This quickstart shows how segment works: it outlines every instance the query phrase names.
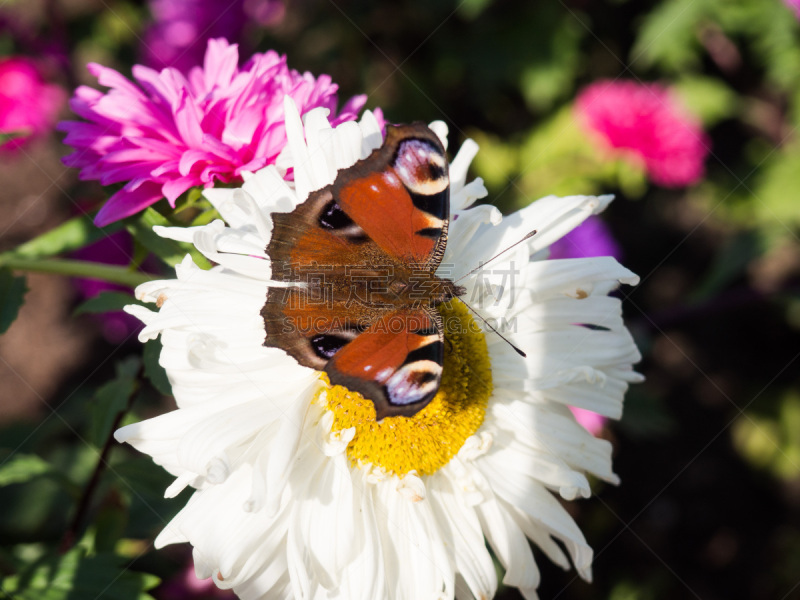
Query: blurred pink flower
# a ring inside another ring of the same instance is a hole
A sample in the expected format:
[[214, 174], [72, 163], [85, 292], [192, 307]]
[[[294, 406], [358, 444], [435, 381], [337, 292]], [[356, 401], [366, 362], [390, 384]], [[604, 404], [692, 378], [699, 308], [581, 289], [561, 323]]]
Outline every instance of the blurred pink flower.
[[583, 223], [569, 232], [550, 246], [550, 259], [567, 258], [575, 258], [605, 256], [612, 256], [618, 259], [622, 257], [619, 246], [606, 225], [599, 216], [591, 215]]
[[20, 137], [15, 137], [0, 145], [3, 150], [13, 150], [18, 148], [28, 140], [45, 134], [52, 129], [67, 96], [66, 91], [57, 85], [46, 83], [43, 79], [34, 62], [22, 57], [0, 58], [0, 134], [20, 134]]
[[190, 563], [182, 572], [159, 587], [154, 593], [159, 600], [229, 600], [237, 600], [236, 595], [230, 590], [222, 590], [217, 587], [212, 578], [200, 579], [196, 576], [194, 568]]
[[238, 42], [247, 23], [255, 23], [261, 26], [273, 25], [283, 19], [285, 8], [281, 0], [150, 0], [148, 4], [153, 20], [144, 33], [142, 45], [142, 58], [145, 65], [157, 69], [172, 67], [184, 73], [202, 62], [208, 40], [219, 37]]
[[220, 37], [233, 41], [237, 40], [245, 23], [245, 18], [241, 0], [151, 0], [148, 4], [154, 22], [144, 32], [142, 46], [143, 62], [148, 66], [158, 69], [173, 67], [184, 73], [201, 64], [209, 39]]
[[67, 132], [65, 143], [75, 147], [75, 152], [63, 159], [66, 165], [81, 169], [81, 180], [98, 180], [104, 185], [126, 182], [123, 188], [114, 194], [96, 216], [95, 223], [101, 226], [136, 213], [165, 196], [172, 206], [180, 195], [193, 186], [211, 187], [216, 182], [240, 182], [242, 171], [255, 171], [273, 162], [286, 144], [283, 101], [285, 95], [292, 96], [302, 115], [315, 107], [327, 107], [332, 113], [332, 125], [355, 119], [366, 100], [364, 95], [351, 98], [336, 116], [337, 87], [326, 74], [315, 79], [310, 73], [301, 74], [287, 67], [285, 58], [272, 51], [256, 54], [242, 67], [238, 67], [238, 47], [222, 39], [209, 40], [204, 66], [192, 68], [186, 77], [176, 69], [168, 68], [158, 72], [138, 64], [132, 68], [139, 87], [112, 69], [93, 63], [88, 68], [101, 85], [112, 88], [106, 93], [84, 86], [78, 87], [70, 105], [77, 115], [89, 121], [67, 121], [59, 124], [60, 129]]
[[602, 144], [643, 165], [653, 182], [666, 187], [679, 187], [695, 183], [703, 177], [705, 159], [710, 147], [710, 141], [698, 120], [684, 112], [668, 90], [659, 84], [641, 84], [630, 81], [599, 81], [588, 86], [579, 94], [575, 104], [576, 110], [583, 124], [599, 138]]
[[793, 10], [797, 18], [800, 19], [800, 0], [784, 0], [785, 4]]
[[607, 419], [603, 416], [588, 410], [572, 406], [569, 407], [579, 424], [581, 425], [591, 433], [596, 436], [601, 432]]

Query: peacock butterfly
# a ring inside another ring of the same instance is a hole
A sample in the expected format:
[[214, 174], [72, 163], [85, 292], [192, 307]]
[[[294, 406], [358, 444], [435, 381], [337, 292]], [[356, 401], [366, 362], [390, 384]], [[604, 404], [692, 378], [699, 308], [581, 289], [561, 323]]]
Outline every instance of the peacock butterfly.
[[444, 147], [434, 132], [422, 123], [388, 127], [383, 145], [352, 166], [340, 171], [332, 184], [313, 192], [290, 213], [272, 213], [274, 228], [267, 250], [272, 264], [272, 279], [285, 285], [269, 287], [262, 313], [266, 330], [265, 346], [282, 349], [303, 365], [326, 372], [332, 384], [340, 384], [374, 402], [377, 420], [390, 416], [413, 416], [431, 401], [439, 389], [443, 367], [444, 327], [437, 306], [464, 293], [465, 289], [435, 274], [445, 250], [449, 218], [449, 176]]

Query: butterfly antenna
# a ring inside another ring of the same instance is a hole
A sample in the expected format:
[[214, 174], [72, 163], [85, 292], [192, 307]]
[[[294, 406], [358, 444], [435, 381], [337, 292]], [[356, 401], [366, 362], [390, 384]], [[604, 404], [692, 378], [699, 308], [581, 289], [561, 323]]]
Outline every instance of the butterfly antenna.
[[538, 232], [537, 230], [533, 230], [517, 242], [506, 248], [491, 258], [486, 261], [482, 262], [477, 266], [458, 279], [453, 282], [456, 283], [462, 280], [473, 273], [483, 268], [487, 264], [493, 261], [504, 253], [529, 239]]
[[[516, 346], [511, 342], [504, 336], [481, 315], [461, 298], [458, 299], [474, 314], [490, 329], [502, 339], [523, 358], [527, 357], [526, 353]], [[529, 236], [533, 234], [529, 234], [528, 238]]]

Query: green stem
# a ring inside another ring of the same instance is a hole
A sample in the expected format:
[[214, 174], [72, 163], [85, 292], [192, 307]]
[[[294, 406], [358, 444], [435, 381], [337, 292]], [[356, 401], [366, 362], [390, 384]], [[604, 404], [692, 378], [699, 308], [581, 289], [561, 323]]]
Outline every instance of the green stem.
[[130, 271], [126, 268], [100, 264], [94, 262], [54, 258], [50, 259], [36, 259], [20, 257], [10, 254], [0, 255], [0, 267], [6, 267], [16, 270], [34, 272], [41, 272], [83, 278], [100, 280], [127, 286], [132, 288], [158, 277], [143, 273]]

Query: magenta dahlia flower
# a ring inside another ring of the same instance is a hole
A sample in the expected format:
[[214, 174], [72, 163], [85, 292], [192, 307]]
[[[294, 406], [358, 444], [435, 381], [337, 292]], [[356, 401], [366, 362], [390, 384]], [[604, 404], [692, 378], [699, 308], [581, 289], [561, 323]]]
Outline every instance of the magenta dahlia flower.
[[653, 182], [666, 187], [678, 187], [696, 183], [704, 175], [704, 161], [711, 145], [698, 120], [684, 112], [668, 90], [659, 84], [641, 84], [630, 81], [600, 81], [586, 87], [578, 96], [575, 106], [580, 122], [591, 131], [604, 148], [643, 165]]
[[272, 51], [256, 54], [242, 67], [238, 67], [238, 48], [222, 39], [209, 40], [203, 67], [195, 67], [185, 76], [175, 69], [167, 68], [159, 72], [140, 65], [132, 67], [138, 86], [115, 71], [97, 64], [89, 64], [88, 68], [101, 85], [111, 88], [107, 93], [84, 86], [78, 87], [70, 104], [74, 112], [87, 121], [60, 122], [59, 129], [68, 133], [64, 142], [76, 150], [63, 160], [66, 165], [81, 169], [81, 180], [98, 180], [104, 185], [125, 183], [124, 187], [113, 195], [96, 216], [95, 223], [101, 226], [136, 213], [164, 197], [173, 205], [182, 193], [194, 186], [241, 181], [242, 171], [254, 171], [273, 163], [286, 144], [283, 97], [289, 94], [303, 114], [316, 107], [329, 108], [334, 125], [355, 118], [367, 99], [364, 95], [351, 98], [337, 115], [337, 87], [326, 74], [316, 77], [289, 69], [285, 58]]
[[63, 106], [67, 96], [66, 91], [57, 85], [46, 83], [34, 62], [22, 57], [0, 58], [0, 134], [12, 136], [9, 140], [0, 144], [0, 148], [7, 150], [15, 150], [27, 141], [45, 134], [52, 129], [56, 122], [59, 112]]

